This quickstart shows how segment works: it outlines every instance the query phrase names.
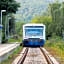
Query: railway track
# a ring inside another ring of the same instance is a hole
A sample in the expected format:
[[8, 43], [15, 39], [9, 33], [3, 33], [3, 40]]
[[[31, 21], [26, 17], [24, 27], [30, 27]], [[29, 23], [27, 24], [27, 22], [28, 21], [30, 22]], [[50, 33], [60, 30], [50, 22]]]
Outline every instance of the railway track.
[[20, 54], [14, 61], [12, 64], [60, 64], [54, 59], [55, 58], [50, 55], [49, 54], [45, 49], [40, 47], [38, 48], [34, 48], [26, 47], [28, 48], [24, 48], [22, 52]]

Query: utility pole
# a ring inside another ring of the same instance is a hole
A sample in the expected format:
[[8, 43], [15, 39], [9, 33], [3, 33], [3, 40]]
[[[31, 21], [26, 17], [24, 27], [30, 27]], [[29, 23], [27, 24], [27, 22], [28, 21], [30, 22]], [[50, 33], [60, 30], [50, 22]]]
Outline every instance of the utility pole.
[[7, 27], [7, 14], [6, 16], [5, 27], [5, 39], [7, 39], [7, 35], [6, 33], [7, 29], [6, 31]]
[[10, 37], [9, 30], [9, 21], [11, 18], [9, 14], [8, 17], [8, 39]]
[[1, 27], [0, 38], [0, 43], [2, 43], [2, 13], [7, 11], [5, 10], [1, 10]]

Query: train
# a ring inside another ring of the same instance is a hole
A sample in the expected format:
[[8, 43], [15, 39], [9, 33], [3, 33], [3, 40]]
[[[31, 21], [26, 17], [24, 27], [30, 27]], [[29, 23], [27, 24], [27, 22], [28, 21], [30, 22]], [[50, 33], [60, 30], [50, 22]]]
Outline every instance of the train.
[[45, 42], [45, 25], [43, 24], [24, 24], [23, 27], [23, 45], [26, 46], [44, 46]]

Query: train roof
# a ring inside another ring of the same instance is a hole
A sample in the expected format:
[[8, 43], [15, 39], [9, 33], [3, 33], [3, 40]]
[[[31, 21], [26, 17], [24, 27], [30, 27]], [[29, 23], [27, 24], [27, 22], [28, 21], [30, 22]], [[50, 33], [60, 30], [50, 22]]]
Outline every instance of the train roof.
[[46, 26], [43, 24], [25, 24], [22, 26]]

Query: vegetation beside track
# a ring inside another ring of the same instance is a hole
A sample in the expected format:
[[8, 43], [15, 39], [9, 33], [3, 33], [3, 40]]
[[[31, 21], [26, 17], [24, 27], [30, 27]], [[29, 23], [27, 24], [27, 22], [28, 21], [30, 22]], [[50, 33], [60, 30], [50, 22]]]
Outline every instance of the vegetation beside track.
[[61, 63], [59, 64], [64, 64], [64, 40], [63, 40], [59, 37], [56, 36], [52, 38], [51, 39], [46, 41], [45, 47], [50, 53], [51, 54]]
[[9, 43], [18, 42], [22, 42], [22, 38], [16, 39], [11, 38], [11, 39], [8, 40]]
[[12, 63], [14, 60], [18, 55], [21, 51], [23, 47], [21, 46], [17, 48], [13, 53], [14, 54], [12, 54], [7, 57], [9, 58], [5, 60], [1, 63], [0, 64], [12, 64]]

